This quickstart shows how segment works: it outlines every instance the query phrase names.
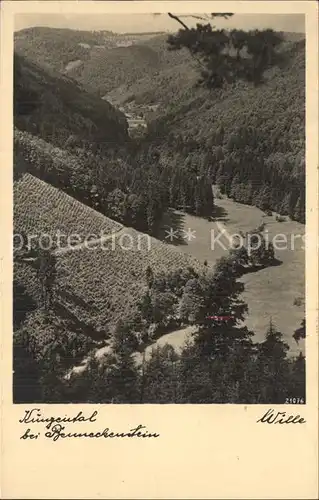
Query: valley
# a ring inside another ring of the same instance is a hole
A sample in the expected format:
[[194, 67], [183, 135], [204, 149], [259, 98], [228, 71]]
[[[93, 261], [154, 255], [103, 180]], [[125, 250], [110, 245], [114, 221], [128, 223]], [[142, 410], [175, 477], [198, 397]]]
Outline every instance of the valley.
[[147, 129], [147, 123], [145, 117], [149, 112], [154, 110], [151, 106], [133, 106], [128, 104], [124, 105], [120, 105], [108, 95], [105, 95], [102, 99], [108, 102], [114, 106], [114, 107], [118, 108], [120, 112], [124, 113], [126, 119], [128, 124], [128, 134], [132, 137], [136, 136], [136, 132], [140, 131], [140, 133], [144, 135]]
[[[16, 401], [150, 403], [279, 403], [288, 395], [304, 397], [305, 357], [305, 254], [302, 241], [305, 233], [304, 38], [268, 31], [260, 36], [269, 37], [269, 56], [261, 73], [264, 79], [251, 82], [251, 66], [220, 87], [211, 88], [199, 83], [198, 61], [180, 32], [169, 38], [178, 46], [169, 50], [167, 33], [124, 34], [35, 27], [15, 33], [14, 128], [14, 235], [24, 243], [14, 251], [14, 341], [15, 397]], [[25, 380], [30, 380], [30, 392], [24, 397]], [[258, 245], [252, 248], [248, 245], [257, 239]]]

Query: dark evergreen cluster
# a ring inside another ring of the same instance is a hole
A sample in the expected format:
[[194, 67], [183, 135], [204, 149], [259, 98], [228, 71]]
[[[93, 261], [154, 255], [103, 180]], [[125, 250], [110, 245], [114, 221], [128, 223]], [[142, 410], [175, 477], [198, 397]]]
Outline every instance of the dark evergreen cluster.
[[[194, 269], [180, 270], [174, 273], [156, 275], [149, 267], [145, 277], [149, 289], [141, 299], [139, 311], [132, 317], [119, 321], [108, 351], [100, 361], [93, 356], [89, 357], [86, 368], [81, 374], [68, 379], [64, 370], [90, 349], [90, 343], [83, 332], [75, 332], [70, 322], [56, 317], [48, 305], [38, 310], [21, 287], [15, 286], [14, 307], [20, 310], [23, 303], [25, 315], [19, 318], [14, 336], [14, 376], [15, 398], [17, 402], [37, 401], [127, 403], [284, 403], [287, 397], [297, 397], [305, 401], [305, 357], [301, 354], [295, 358], [287, 356], [289, 349], [282, 335], [270, 321], [264, 342], [253, 342], [254, 333], [241, 324], [247, 312], [247, 306], [242, 299], [243, 284], [238, 281], [238, 268], [242, 267], [241, 255], [233, 253], [218, 262], [213, 272], [198, 273]], [[160, 325], [161, 329], [174, 325], [192, 325], [196, 327], [192, 341], [185, 344], [179, 354], [169, 345], [153, 350], [149, 358], [145, 358], [145, 348], [154, 338], [154, 325]], [[294, 335], [296, 341], [305, 336], [305, 322]], [[135, 356], [140, 352], [141, 361]]]
[[[278, 48], [284, 40], [282, 36], [270, 29], [245, 31], [236, 29], [230, 30], [218, 29], [209, 22], [207, 24], [197, 23], [196, 28], [190, 28], [177, 16], [169, 14], [171, 18], [175, 19], [182, 27], [177, 34], [169, 36], [168, 40], [171, 50], [177, 50], [186, 47], [198, 62], [201, 69], [201, 78], [199, 82], [212, 89], [221, 88], [227, 84], [232, 84], [241, 79], [258, 85], [263, 82], [264, 72], [279, 61]], [[222, 17], [228, 19], [232, 14], [211, 14], [211, 18]]]

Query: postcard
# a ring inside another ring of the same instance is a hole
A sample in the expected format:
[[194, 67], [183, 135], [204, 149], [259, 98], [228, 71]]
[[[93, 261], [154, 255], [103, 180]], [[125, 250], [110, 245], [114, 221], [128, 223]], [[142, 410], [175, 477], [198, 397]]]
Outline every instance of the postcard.
[[202, 1], [3, 1], [1, 8], [1, 281], [1, 496], [5, 499], [283, 499], [318, 498], [318, 7], [315, 1]]

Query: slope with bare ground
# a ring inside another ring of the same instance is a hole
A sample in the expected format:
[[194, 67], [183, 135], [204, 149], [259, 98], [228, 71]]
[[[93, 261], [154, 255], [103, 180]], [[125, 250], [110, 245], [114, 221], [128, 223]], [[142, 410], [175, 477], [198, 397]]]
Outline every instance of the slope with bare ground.
[[[97, 238], [90, 243], [80, 244], [76, 247], [57, 250], [56, 306], [61, 314], [63, 309], [65, 314], [78, 319], [82, 324], [89, 325], [97, 332], [103, 332], [107, 327], [134, 310], [146, 287], [146, 270], [149, 265], [154, 272], [166, 271], [191, 266], [197, 268], [204, 267], [199, 261], [156, 239], [130, 228], [126, 228], [76, 201], [64, 193], [27, 174], [15, 183], [15, 228], [24, 234], [49, 234], [54, 241], [57, 230], [68, 234], [78, 234], [83, 240], [92, 232], [104, 231], [104, 236]], [[36, 269], [33, 261], [21, 260], [15, 263], [15, 279], [25, 287], [32, 297], [39, 300], [40, 293], [37, 284]]]
[[[60, 245], [65, 245], [68, 239], [73, 235], [73, 243], [79, 243], [90, 236], [106, 234], [120, 230], [123, 226], [119, 223], [112, 220], [89, 207], [77, 201], [73, 198], [47, 183], [27, 173], [14, 183], [14, 224], [16, 233], [32, 234], [36, 237], [46, 236], [47, 240], [52, 238], [52, 243], [56, 243], [56, 239], [59, 232], [62, 236], [60, 240]], [[49, 244], [44, 241], [44, 245]]]

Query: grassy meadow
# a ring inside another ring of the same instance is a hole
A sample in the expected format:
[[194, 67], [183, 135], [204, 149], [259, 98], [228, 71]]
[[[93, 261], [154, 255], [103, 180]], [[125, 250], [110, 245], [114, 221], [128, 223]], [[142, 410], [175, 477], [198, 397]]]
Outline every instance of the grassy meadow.
[[[289, 345], [292, 353], [298, 353], [300, 349], [304, 349], [304, 342], [297, 344], [292, 337], [293, 332], [299, 327], [304, 315], [305, 277], [305, 253], [302, 248], [303, 242], [301, 238], [295, 237], [294, 248], [289, 244], [287, 249], [278, 249], [284, 245], [279, 243], [278, 237], [278, 248], [275, 252], [277, 260], [281, 262], [277, 265], [246, 274], [241, 279], [245, 286], [243, 297], [249, 308], [249, 313], [245, 324], [255, 332], [257, 341], [263, 340], [266, 331], [270, 320], [282, 331], [285, 340]], [[225, 229], [230, 235], [255, 229], [264, 222], [271, 242], [276, 235], [282, 235], [282, 241], [286, 238], [289, 243], [292, 239], [291, 235], [303, 235], [305, 231], [305, 225], [289, 220], [278, 222], [275, 213], [271, 216], [267, 216], [258, 208], [238, 203], [226, 198], [215, 199], [215, 213], [211, 221], [172, 210], [164, 219], [163, 227], [166, 228], [170, 220], [178, 226], [178, 234], [182, 234], [182, 230], [191, 230], [196, 237], [188, 241], [184, 238], [180, 239], [174, 239], [172, 243], [182, 251], [201, 261], [207, 260], [212, 265], [221, 257], [228, 252], [221, 247], [227, 247], [227, 237], [223, 235], [220, 239], [221, 245], [215, 242], [215, 249], [211, 249], [211, 231], [215, 232], [215, 241], [221, 227]], [[178, 343], [182, 342], [181, 332], [176, 332]], [[163, 233], [165, 240], [169, 242], [165, 228]], [[174, 342], [170, 337], [168, 343]]]

